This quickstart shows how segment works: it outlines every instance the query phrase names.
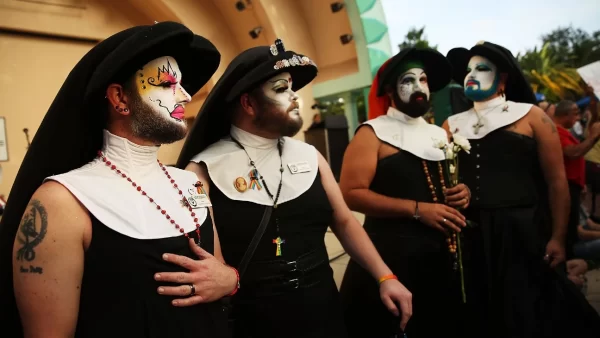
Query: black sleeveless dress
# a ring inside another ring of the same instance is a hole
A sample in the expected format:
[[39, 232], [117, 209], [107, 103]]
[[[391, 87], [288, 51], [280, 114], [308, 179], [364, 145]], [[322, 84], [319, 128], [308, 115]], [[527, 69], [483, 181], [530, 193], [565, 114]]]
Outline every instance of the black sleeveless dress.
[[[324, 241], [325, 232], [333, 219], [333, 211], [321, 182], [321, 178], [318, 173], [314, 182], [305, 193], [293, 200], [280, 204], [273, 212], [271, 219], [241, 282], [241, 288], [233, 298], [234, 338], [256, 338], [327, 338], [346, 337], [342, 319], [338, 293], [333, 277]], [[213, 184], [209, 190], [223, 254], [227, 263], [237, 268], [261, 221], [265, 207], [254, 203], [230, 200]], [[275, 223], [277, 218], [280, 226], [279, 236], [286, 241], [282, 246], [282, 256], [276, 257], [276, 246], [272, 240], [277, 237]]]
[[[409, 338], [432, 337], [455, 337], [459, 326], [457, 322], [461, 306], [459, 289], [444, 234], [412, 218], [382, 218], [366, 215], [364, 227], [385, 262], [413, 295], [413, 316], [407, 325], [406, 332]], [[381, 302], [377, 281], [366, 271], [351, 259], [346, 271], [340, 290], [347, 328], [351, 337], [362, 338], [382, 338], [395, 337], [399, 330], [400, 317], [393, 316]], [[376, 172], [370, 187], [372, 191], [390, 197], [433, 203], [433, 197], [423, 168], [422, 159], [408, 152], [400, 150], [400, 152], [379, 160]], [[437, 193], [438, 199], [443, 200], [437, 162], [426, 161], [431, 178]]]
[[600, 337], [600, 318], [581, 293], [564, 275], [564, 268], [553, 270], [543, 260], [546, 244], [551, 234], [551, 218], [545, 184], [537, 153], [537, 142], [532, 138], [505, 130], [495, 130], [479, 140], [470, 140], [472, 147], [471, 154], [459, 153], [461, 181], [471, 188], [472, 194], [471, 204], [465, 212], [468, 219], [477, 223], [476, 227], [465, 230], [464, 253], [466, 277], [469, 337], [517, 337], [521, 338], [540, 337]]
[[[93, 338], [119, 337], [128, 338], [132, 337], [157, 338], [171, 337], [184, 338], [225, 338], [230, 336], [227, 326], [227, 319], [220, 301], [188, 307], [176, 307], [171, 304], [172, 300], [179, 297], [159, 295], [156, 291], [161, 284], [169, 287], [169, 283], [154, 281], [154, 273], [184, 271], [180, 266], [164, 261], [161, 256], [165, 253], [173, 253], [198, 259], [189, 247], [188, 240], [183, 235], [170, 238], [142, 240], [132, 238], [119, 233], [105, 226], [91, 215], [92, 219], [92, 241], [85, 255], [84, 272], [82, 285], [76, 337]], [[209, 215], [201, 227], [202, 247], [207, 251], [212, 253], [214, 249], [212, 223]], [[196, 240], [197, 234], [193, 231], [188, 235]]]

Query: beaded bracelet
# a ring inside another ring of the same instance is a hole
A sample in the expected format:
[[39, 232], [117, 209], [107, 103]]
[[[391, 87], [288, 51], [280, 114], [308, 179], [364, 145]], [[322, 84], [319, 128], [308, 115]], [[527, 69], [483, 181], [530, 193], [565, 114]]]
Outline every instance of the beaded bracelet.
[[240, 287], [240, 278], [238, 270], [233, 267], [229, 266], [232, 270], [233, 269], [236, 274], [237, 278], [237, 282], [236, 286], [233, 291], [229, 294], [228, 295], [228, 296], [232, 296], [236, 294], [238, 291]]
[[393, 274], [388, 274], [390, 275], [385, 275], [380, 278], [379, 277], [378, 284], [380, 284], [387, 280], [393, 279], [398, 280], [398, 278], [397, 276]]

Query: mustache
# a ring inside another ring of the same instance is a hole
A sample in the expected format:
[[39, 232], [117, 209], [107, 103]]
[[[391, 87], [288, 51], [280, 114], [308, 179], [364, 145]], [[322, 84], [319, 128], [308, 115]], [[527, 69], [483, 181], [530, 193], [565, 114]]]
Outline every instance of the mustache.
[[427, 95], [423, 92], [417, 91], [410, 95], [409, 102], [413, 102], [416, 101], [417, 98], [423, 98], [424, 101], [427, 101]]
[[288, 113], [294, 110], [295, 109], [299, 109], [299, 103], [297, 101], [293, 101], [289, 107], [288, 108], [286, 112], [288, 112]]
[[474, 79], [468, 79], [467, 81], [467, 85], [473, 85], [469, 83], [471, 83], [476, 84], [474, 85], [480, 86], [480, 82]]

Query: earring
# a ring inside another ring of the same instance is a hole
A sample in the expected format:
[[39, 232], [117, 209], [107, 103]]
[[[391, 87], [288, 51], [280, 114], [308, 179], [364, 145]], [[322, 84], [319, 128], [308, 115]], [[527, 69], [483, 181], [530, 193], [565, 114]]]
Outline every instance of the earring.
[[128, 108], [124, 108], [124, 112], [129, 112], [129, 109]]
[[122, 110], [124, 109], [120, 108], [117, 104], [117, 106], [115, 106], [115, 108], [119, 113], [124, 111]]

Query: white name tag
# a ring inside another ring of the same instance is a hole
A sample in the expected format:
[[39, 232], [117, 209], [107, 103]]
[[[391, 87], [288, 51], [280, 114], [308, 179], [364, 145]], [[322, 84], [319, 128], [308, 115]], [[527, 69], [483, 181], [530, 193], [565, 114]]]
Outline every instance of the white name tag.
[[212, 205], [210, 201], [210, 200], [206, 194], [193, 194], [193, 195], [187, 198], [189, 205], [194, 209], [209, 207], [213, 206]]
[[309, 163], [305, 161], [301, 162], [292, 163], [288, 164], [288, 167], [291, 173], [294, 174], [309, 172], [311, 171], [311, 168]]

